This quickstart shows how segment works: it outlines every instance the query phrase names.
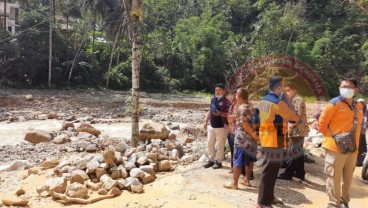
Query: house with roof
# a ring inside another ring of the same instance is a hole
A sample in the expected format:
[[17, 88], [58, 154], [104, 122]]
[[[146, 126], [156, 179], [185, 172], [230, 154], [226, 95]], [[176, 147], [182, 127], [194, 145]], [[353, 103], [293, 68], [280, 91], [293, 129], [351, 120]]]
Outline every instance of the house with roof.
[[4, 2], [0, 2], [0, 29], [3, 30], [4, 30], [4, 18], [6, 19], [6, 23], [5, 27], [7, 31], [8, 31], [12, 34], [14, 34], [17, 32], [19, 15], [19, 4], [17, 3], [6, 3], [6, 14], [4, 11]]

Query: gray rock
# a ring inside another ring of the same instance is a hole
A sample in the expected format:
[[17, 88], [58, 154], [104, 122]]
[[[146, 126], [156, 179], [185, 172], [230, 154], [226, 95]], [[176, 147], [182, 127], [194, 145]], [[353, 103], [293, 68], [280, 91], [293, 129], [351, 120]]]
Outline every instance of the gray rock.
[[74, 182], [82, 184], [89, 179], [89, 177], [84, 171], [80, 170], [76, 170], [74, 171], [73, 171], [70, 179], [70, 183], [74, 183]]
[[68, 128], [73, 128], [74, 130], [74, 126], [75, 127], [73, 123], [68, 121], [64, 121], [62, 125], [61, 131], [62, 130], [68, 130]]
[[124, 154], [125, 157], [129, 158], [132, 154], [136, 152], [136, 148], [130, 148], [127, 150], [126, 151]]
[[138, 146], [136, 151], [139, 152], [140, 151], [144, 151], [146, 149], [146, 145], [144, 144], [142, 144]]
[[142, 179], [144, 176], [144, 174], [145, 172], [138, 168], [134, 168], [132, 169], [131, 169], [129, 173], [130, 177]]
[[51, 195], [52, 197], [54, 192], [57, 193], [64, 193], [66, 191], [67, 183], [67, 179], [64, 177], [56, 177], [58, 178], [53, 178], [48, 180], [45, 182], [46, 190], [48, 190]]
[[132, 192], [136, 193], [140, 193], [143, 192], [143, 184], [141, 184], [137, 178], [129, 177], [128, 177], [125, 182], [125, 187], [132, 190]]
[[138, 154], [134, 153], [128, 158], [128, 162], [136, 163], [137, 159], [137, 155]]
[[99, 149], [93, 144], [91, 144], [87, 145], [87, 147], [85, 149], [85, 151], [90, 153], [95, 152]]
[[114, 144], [115, 151], [122, 153], [126, 153], [124, 152], [129, 148], [129, 144], [128, 146], [125, 142], [121, 142], [119, 143], [115, 145]]
[[13, 161], [12, 163], [0, 166], [0, 172], [3, 171], [9, 171], [22, 170], [28, 168], [32, 167], [31, 166], [30, 162], [29, 162], [26, 160], [15, 160], [17, 161]]
[[88, 188], [82, 184], [78, 183], [71, 183], [67, 188], [66, 195], [73, 198], [83, 198], [81, 199], [87, 198], [88, 194]]
[[88, 163], [92, 160], [92, 156], [90, 156], [86, 158], [78, 158], [77, 157], [75, 166], [79, 169], [85, 169]]
[[93, 137], [93, 135], [87, 132], [78, 132], [77, 137], [78, 135], [79, 139], [89, 139]]
[[110, 190], [114, 187], [115, 187], [119, 184], [118, 183], [117, 181], [112, 179], [108, 174], [104, 174], [106, 175], [101, 176], [100, 180], [102, 183], [105, 189], [109, 191]]
[[129, 173], [128, 175], [128, 172], [124, 166], [120, 165], [119, 168], [122, 178], [124, 178], [124, 179], [128, 177]]
[[137, 161], [136, 160], [136, 164], [138, 165], [138, 167], [142, 165], [144, 165], [148, 163], [148, 158], [146, 156], [143, 156], [139, 157]]
[[126, 162], [125, 165], [126, 170], [129, 171], [134, 168], [136, 168], [136, 167], [135, 163], [130, 162]]
[[94, 159], [93, 159], [87, 163], [86, 167], [87, 169], [86, 173], [87, 171], [87, 175], [88, 174], [95, 172], [98, 167], [99, 169], [100, 164], [95, 157]]
[[71, 141], [71, 140], [69, 136], [65, 134], [61, 134], [63, 135], [60, 135], [56, 137], [52, 140], [53, 143], [58, 144], [64, 144]]
[[33, 101], [34, 100], [34, 96], [32, 94], [28, 94], [28, 96], [27, 94], [25, 98], [26, 100], [27, 101]]
[[180, 155], [179, 157], [179, 151], [177, 149], [173, 149], [170, 154], [170, 158], [174, 160], [179, 160]]
[[52, 138], [51, 139], [51, 135], [48, 132], [40, 130], [35, 130], [37, 131], [32, 131], [27, 133], [25, 137], [25, 141], [27, 141], [36, 144], [36, 143], [45, 142], [50, 142]]
[[126, 180], [124, 179], [117, 179], [118, 185], [117, 187], [120, 189], [126, 188], [125, 187]]
[[170, 128], [170, 130], [180, 130], [180, 126], [178, 125], [173, 125], [169, 126]]
[[142, 139], [165, 139], [169, 136], [169, 132], [167, 128], [166, 129], [165, 124], [157, 122], [156, 123], [152, 122], [151, 122], [143, 125], [142, 130], [141, 128], [139, 137]]
[[156, 173], [153, 166], [151, 165], [145, 165], [138, 167], [143, 171], [150, 174], [154, 177], [156, 177]]
[[146, 150], [147, 152], [151, 152], [152, 150], [152, 145], [150, 144], [148, 145], [146, 145]]
[[121, 171], [118, 166], [112, 166], [114, 167], [110, 168], [109, 172], [112, 179], [117, 179], [122, 177], [121, 172]]

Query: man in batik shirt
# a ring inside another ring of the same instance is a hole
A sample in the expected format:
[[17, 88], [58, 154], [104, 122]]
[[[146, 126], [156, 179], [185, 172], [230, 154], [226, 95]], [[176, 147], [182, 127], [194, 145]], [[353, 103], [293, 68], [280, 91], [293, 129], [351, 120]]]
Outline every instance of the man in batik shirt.
[[297, 94], [297, 90], [294, 84], [291, 83], [286, 85], [285, 91], [288, 95], [297, 115], [299, 116], [300, 120], [297, 124], [289, 124], [288, 133], [289, 141], [291, 145], [288, 152], [289, 158], [288, 156], [287, 166], [283, 174], [278, 175], [278, 179], [291, 180], [293, 176], [302, 180], [305, 180], [304, 159], [304, 153], [303, 148], [304, 138], [308, 133], [309, 129], [307, 123], [306, 104], [302, 97]]

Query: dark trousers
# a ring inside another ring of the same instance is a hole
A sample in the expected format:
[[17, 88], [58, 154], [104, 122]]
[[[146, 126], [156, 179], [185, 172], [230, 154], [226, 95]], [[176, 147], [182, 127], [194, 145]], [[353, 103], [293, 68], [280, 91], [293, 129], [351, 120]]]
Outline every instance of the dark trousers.
[[363, 165], [363, 160], [364, 162], [365, 155], [367, 152], [367, 145], [366, 141], [365, 134], [361, 134], [360, 137], [360, 141], [358, 150], [358, 154], [356, 166], [360, 166], [359, 167]]
[[293, 177], [295, 172], [295, 177], [302, 178], [306, 177], [305, 176], [304, 161], [304, 153], [303, 149], [304, 137], [300, 137], [293, 141], [292, 141], [294, 144], [294, 148], [296, 148], [299, 150], [295, 158], [291, 158], [287, 161], [286, 166], [286, 168], [283, 174], [283, 175], [287, 177]]
[[[283, 175], [287, 177], [291, 177], [294, 176], [298, 178], [303, 178], [305, 177], [304, 162], [304, 155], [294, 159], [290, 160], [287, 162], [287, 166], [283, 174]], [[295, 172], [295, 175], [294, 174]]]
[[272, 203], [275, 197], [274, 196], [274, 190], [277, 177], [278, 173], [281, 163], [281, 161], [276, 161], [269, 158], [267, 158], [263, 161], [262, 166], [262, 172], [260, 177], [260, 181], [258, 195], [258, 204], [270, 206]]
[[[234, 150], [234, 146], [235, 134], [233, 133], [229, 133], [228, 136], [228, 143], [230, 148], [231, 156], [231, 168], [233, 168], [233, 160]], [[242, 175], [244, 176], [246, 175], [245, 166], [243, 166], [242, 169]]]

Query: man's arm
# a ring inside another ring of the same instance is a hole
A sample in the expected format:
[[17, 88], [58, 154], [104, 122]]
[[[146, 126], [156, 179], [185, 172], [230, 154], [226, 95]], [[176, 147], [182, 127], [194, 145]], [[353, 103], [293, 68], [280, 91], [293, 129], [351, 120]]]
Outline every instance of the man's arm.
[[322, 134], [326, 136], [326, 132], [327, 132], [328, 125], [332, 117], [333, 113], [333, 105], [330, 103], [328, 103], [323, 109], [320, 116], [318, 120], [319, 128], [319, 130]]
[[291, 121], [298, 122], [300, 120], [298, 116], [292, 109], [290, 109], [284, 101], [280, 101], [276, 106], [276, 114], [280, 115], [281, 117], [287, 121]]
[[206, 114], [204, 122], [204, 129], [207, 130], [208, 120], [209, 122], [210, 116], [210, 110], [208, 110], [208, 112]]

